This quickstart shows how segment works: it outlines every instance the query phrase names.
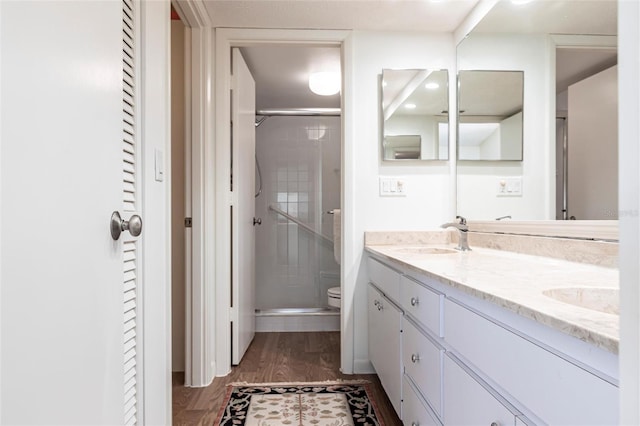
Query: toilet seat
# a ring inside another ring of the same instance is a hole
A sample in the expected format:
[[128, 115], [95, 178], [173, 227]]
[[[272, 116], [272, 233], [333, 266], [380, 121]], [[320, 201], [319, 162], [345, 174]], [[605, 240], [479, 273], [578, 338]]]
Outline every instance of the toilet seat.
[[329, 288], [327, 292], [328, 296], [328, 305], [336, 308], [340, 308], [341, 306], [341, 287], [337, 286], [339, 287], [333, 287]]

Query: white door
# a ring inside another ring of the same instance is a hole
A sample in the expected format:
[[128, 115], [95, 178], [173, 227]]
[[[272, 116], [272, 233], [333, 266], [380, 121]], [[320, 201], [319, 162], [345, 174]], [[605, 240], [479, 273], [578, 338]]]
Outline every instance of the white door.
[[255, 335], [255, 255], [254, 251], [255, 241], [254, 225], [255, 203], [254, 193], [255, 189], [255, 82], [239, 50], [234, 48], [232, 54], [232, 188], [233, 196], [232, 239], [232, 364], [239, 363]]
[[141, 202], [136, 114], [135, 59], [138, 48], [130, 39], [135, 36], [136, 8], [132, 0], [94, 2], [70, 1], [22, 2], [1, 2], [1, 121], [1, 302], [1, 424], [133, 424], [139, 419], [141, 341], [136, 323], [139, 303], [140, 240], [125, 232], [117, 242], [111, 237], [109, 224], [112, 211], [119, 211], [125, 219], [139, 212]]

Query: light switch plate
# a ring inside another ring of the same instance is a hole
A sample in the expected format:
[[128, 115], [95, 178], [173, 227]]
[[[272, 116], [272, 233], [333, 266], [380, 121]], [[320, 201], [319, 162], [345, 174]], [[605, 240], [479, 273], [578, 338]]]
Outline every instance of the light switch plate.
[[502, 197], [522, 197], [522, 177], [502, 177], [498, 179], [496, 187], [497, 192], [497, 196]]
[[402, 196], [400, 197], [406, 196], [407, 189], [405, 179], [400, 177], [386, 177], [379, 177], [379, 192], [380, 196], [390, 196], [395, 197]]

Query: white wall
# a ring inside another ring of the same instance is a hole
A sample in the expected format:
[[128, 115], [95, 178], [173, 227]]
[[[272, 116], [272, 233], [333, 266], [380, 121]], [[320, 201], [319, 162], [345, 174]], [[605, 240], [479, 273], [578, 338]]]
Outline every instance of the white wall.
[[185, 365], [185, 230], [184, 222], [185, 212], [185, 139], [185, 94], [184, 67], [185, 27], [181, 20], [171, 20], [171, 171], [172, 179], [171, 192], [172, 218], [171, 222], [172, 244], [172, 300], [172, 371], [184, 371]]
[[[511, 215], [515, 220], [532, 219], [553, 219], [555, 215], [555, 138], [551, 132], [554, 113], [550, 71], [552, 67], [552, 53], [548, 37], [543, 35], [515, 35], [473, 34], [464, 40], [458, 50], [458, 66], [460, 70], [524, 70], [524, 80], [523, 161], [481, 162], [458, 162], [458, 213], [472, 220], [493, 219], [500, 216]], [[523, 197], [497, 197], [497, 183], [501, 177], [522, 176]]]
[[618, 219], [618, 84], [618, 67], [614, 66], [568, 87], [568, 215], [580, 219]]
[[[352, 83], [353, 116], [344, 118], [349, 123], [345, 140], [345, 168], [349, 168], [344, 197], [351, 198], [352, 214], [347, 213], [351, 232], [345, 238], [346, 259], [350, 260], [348, 264], [344, 264], [344, 291], [353, 293], [353, 306], [345, 306], [341, 315], [353, 318], [354, 368], [357, 373], [368, 368], [366, 287], [368, 279], [363, 255], [365, 231], [378, 230], [417, 230], [436, 229], [441, 224], [451, 219], [449, 162], [381, 162], [379, 109], [380, 95], [380, 76], [383, 68], [427, 68], [448, 69], [451, 77], [455, 63], [455, 49], [451, 35], [441, 35], [355, 31], [350, 39], [350, 51], [353, 56], [353, 73], [345, 78]], [[406, 182], [407, 196], [398, 198], [384, 197], [379, 196], [378, 176], [402, 176]]]

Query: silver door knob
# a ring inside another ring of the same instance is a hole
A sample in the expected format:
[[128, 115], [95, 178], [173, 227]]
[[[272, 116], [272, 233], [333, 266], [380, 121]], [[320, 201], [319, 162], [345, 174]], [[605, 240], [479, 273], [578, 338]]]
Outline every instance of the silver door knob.
[[253, 224], [254, 226], [257, 225], [261, 225], [262, 221], [261, 218], [255, 218], [254, 216], [253, 220]]
[[418, 298], [414, 297], [411, 297], [410, 302], [411, 306], [412, 306], [416, 307], [414, 306], [418, 305], [419, 301]]
[[142, 230], [142, 225], [143, 225], [141, 217], [137, 215], [132, 215], [128, 221], [122, 219], [118, 211], [114, 211], [111, 216], [110, 227], [111, 235], [114, 240], [118, 240], [120, 236], [123, 231], [129, 231], [132, 236], [136, 237], [140, 235]]
[[412, 363], [416, 363], [420, 361], [420, 358], [418, 354], [413, 354], [412, 353], [411, 358]]

